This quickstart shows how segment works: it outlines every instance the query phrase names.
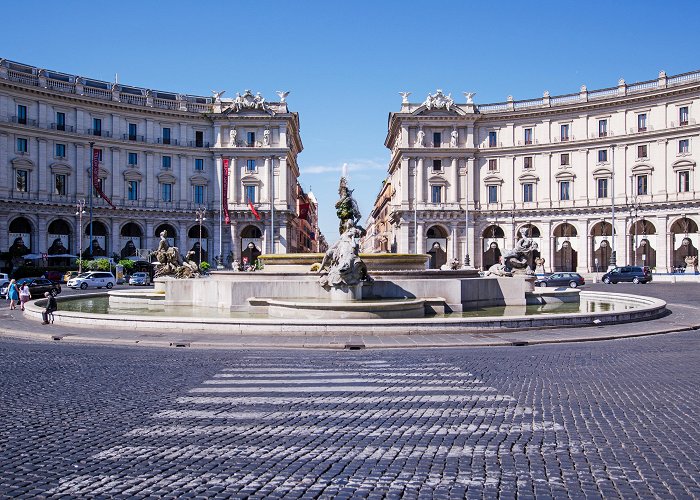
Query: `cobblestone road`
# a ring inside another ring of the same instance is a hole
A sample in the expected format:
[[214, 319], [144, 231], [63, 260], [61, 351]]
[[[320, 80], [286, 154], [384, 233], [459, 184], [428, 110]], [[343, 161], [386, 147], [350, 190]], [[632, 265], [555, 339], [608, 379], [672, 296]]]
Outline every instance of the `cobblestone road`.
[[28, 343], [0, 339], [0, 495], [30, 497], [167, 496], [323, 498], [474, 497], [700, 497], [700, 333], [686, 333], [597, 343], [483, 349], [376, 351], [199, 351]]

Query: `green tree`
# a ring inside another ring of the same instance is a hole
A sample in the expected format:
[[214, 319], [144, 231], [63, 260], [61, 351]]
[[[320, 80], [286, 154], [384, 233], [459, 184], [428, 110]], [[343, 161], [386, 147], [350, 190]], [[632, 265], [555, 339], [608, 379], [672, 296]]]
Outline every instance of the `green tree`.
[[131, 273], [135, 266], [135, 262], [129, 259], [121, 259], [123, 260], [119, 260], [118, 264], [122, 266], [124, 269], [126, 273], [131, 274]]

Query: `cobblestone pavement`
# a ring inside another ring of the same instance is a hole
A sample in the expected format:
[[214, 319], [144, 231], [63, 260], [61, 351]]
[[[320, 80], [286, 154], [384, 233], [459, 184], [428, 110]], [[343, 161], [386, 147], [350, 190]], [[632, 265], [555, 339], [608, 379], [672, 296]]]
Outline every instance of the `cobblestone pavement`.
[[202, 497], [341, 498], [584, 497], [700, 497], [700, 333], [686, 332], [643, 338], [590, 343], [480, 349], [356, 351], [222, 351], [105, 347], [0, 340], [0, 496], [45, 497]]

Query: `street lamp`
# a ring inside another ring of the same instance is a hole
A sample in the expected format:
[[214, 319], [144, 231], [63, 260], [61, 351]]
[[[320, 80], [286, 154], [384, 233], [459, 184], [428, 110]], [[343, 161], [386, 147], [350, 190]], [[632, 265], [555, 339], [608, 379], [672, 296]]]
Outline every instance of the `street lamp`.
[[82, 225], [82, 216], [86, 213], [84, 209], [86, 205], [85, 199], [81, 199], [76, 205], [77, 211], [75, 214], [79, 216], [79, 229], [78, 233], [79, 241], [79, 257], [78, 261], [79, 265], [79, 274], [83, 273], [82, 272], [82, 245], [83, 237], [82, 230], [83, 232]]
[[615, 268], [617, 264], [616, 260], [615, 229], [615, 152], [616, 144], [611, 144], [611, 165], [612, 169], [611, 186], [611, 224], [612, 228], [611, 241], [611, 257], [609, 263], [609, 269]]
[[202, 223], [206, 220], [205, 213], [206, 215], [206, 210], [202, 208], [195, 211], [196, 216], [196, 220], [199, 225], [199, 266], [201, 269], [202, 259]]

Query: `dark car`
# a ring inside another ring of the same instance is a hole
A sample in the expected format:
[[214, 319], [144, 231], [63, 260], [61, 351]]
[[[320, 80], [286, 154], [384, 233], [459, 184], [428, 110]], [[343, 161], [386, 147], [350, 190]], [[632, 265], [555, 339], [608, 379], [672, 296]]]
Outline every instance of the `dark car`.
[[45, 292], [50, 292], [55, 296], [61, 293], [61, 285], [48, 279], [41, 277], [37, 277], [35, 278], [24, 278], [17, 280], [17, 284], [20, 289], [26, 282], [29, 287], [31, 298], [35, 299], [43, 297]]
[[649, 267], [631, 266], [624, 266], [622, 267], [617, 267], [608, 272], [603, 275], [602, 280], [606, 284], [622, 282], [632, 282], [636, 284], [652, 282], [652, 274]]
[[560, 273], [555, 273], [539, 278], [535, 282], [535, 286], [546, 287], [554, 287], [567, 286], [573, 288], [584, 285], [586, 280], [578, 273], [566, 272], [558, 272]]

